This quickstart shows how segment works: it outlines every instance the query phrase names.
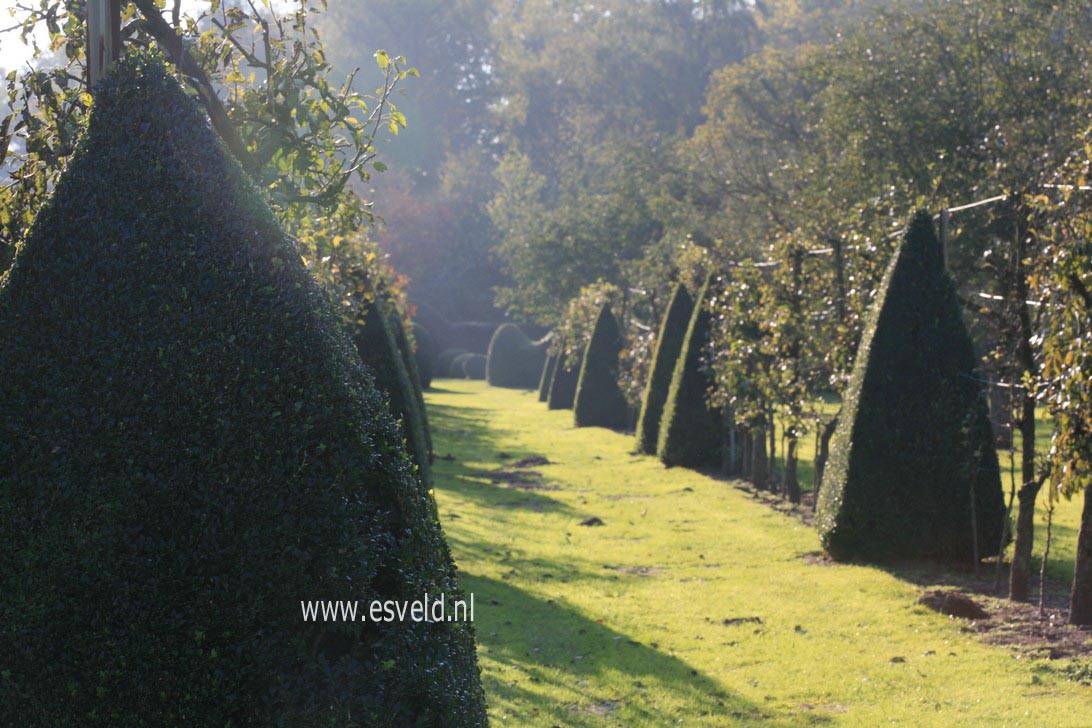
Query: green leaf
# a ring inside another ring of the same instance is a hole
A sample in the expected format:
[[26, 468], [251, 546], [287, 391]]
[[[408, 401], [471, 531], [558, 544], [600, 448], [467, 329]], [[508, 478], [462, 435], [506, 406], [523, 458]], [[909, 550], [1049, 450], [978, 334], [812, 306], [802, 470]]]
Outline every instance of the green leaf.
[[380, 69], [385, 70], [390, 64], [389, 54], [382, 50], [378, 50], [374, 56]]

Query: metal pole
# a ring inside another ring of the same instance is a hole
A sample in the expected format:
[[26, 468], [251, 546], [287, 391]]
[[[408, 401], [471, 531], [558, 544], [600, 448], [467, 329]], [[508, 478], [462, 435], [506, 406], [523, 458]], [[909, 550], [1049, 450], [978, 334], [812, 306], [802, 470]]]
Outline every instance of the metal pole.
[[97, 82], [103, 79], [110, 64], [120, 56], [120, 0], [87, 0], [87, 61], [89, 85], [92, 89]]

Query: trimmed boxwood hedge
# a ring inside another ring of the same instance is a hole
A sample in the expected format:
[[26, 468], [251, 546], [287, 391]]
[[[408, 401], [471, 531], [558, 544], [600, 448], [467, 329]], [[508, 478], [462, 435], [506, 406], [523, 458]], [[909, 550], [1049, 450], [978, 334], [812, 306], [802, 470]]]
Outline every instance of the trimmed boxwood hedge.
[[657, 450], [660, 424], [676, 362], [679, 357], [693, 310], [693, 300], [683, 284], [679, 283], [675, 287], [656, 340], [651, 369], [643, 397], [636, 430], [637, 452], [655, 454]]
[[413, 333], [416, 346], [414, 354], [421, 384], [424, 389], [430, 388], [434, 376], [436, 351], [434, 341], [428, 329], [414, 321], [413, 326]]
[[304, 622], [301, 599], [387, 600], [459, 595], [454, 568], [428, 493], [413, 475], [397, 421], [390, 415], [328, 298], [305, 270], [298, 252], [195, 105], [154, 55], [124, 58], [99, 88], [86, 130], [0, 286], [0, 631], [0, 713], [9, 725], [482, 725], [486, 719], [471, 625], [459, 623]]
[[538, 402], [547, 402], [554, 371], [560, 354], [550, 354], [545, 361], [540, 375], [540, 379], [538, 387]]
[[461, 369], [461, 365], [457, 368], [454, 363], [462, 356], [470, 353], [463, 349], [453, 348], [442, 351], [437, 358], [437, 364], [436, 369], [438, 376], [453, 378], [463, 378], [464, 374]]
[[946, 273], [931, 217], [923, 212], [914, 216], [882, 283], [859, 349], [824, 473], [816, 520], [824, 547], [834, 558], [876, 561], [915, 557], [968, 561], [973, 555], [971, 495], [972, 491], [980, 555], [995, 554], [1006, 515], [984, 393], [978, 381], [974, 351], [962, 317], [954, 286]]
[[570, 363], [567, 356], [562, 352], [555, 368], [547, 401], [549, 410], [566, 409], [571, 409], [573, 406], [580, 368], [580, 360]]
[[353, 326], [352, 338], [361, 359], [375, 377], [375, 385], [386, 398], [390, 412], [402, 422], [410, 456], [417, 465], [422, 481], [427, 484], [431, 482], [429, 447], [426, 432], [427, 425], [419, 408], [411, 379], [397, 345], [392, 318], [383, 313], [384, 302], [372, 302], [366, 306], [362, 322]]
[[496, 330], [489, 344], [487, 359], [486, 378], [491, 386], [526, 389], [533, 389], [539, 381], [541, 372], [546, 356], [547, 340], [535, 342], [528, 338], [517, 324], [505, 323]]
[[657, 455], [666, 466], [702, 467], [719, 466], [722, 460], [722, 446], [724, 442], [724, 418], [719, 410], [709, 405], [706, 394], [713, 384], [710, 373], [703, 364], [702, 358], [709, 339], [711, 317], [706, 306], [715, 279], [711, 273], [706, 279], [695, 302], [684, 341], [675, 366], [660, 425]]
[[605, 303], [600, 310], [590, 339], [584, 353], [574, 400], [574, 423], [576, 427], [597, 426], [623, 430], [627, 424], [629, 407], [618, 383], [619, 355], [624, 344], [620, 326], [612, 312], [609, 303]]
[[428, 423], [427, 412], [423, 394], [423, 389], [416, 363], [416, 357], [408, 338], [403, 320], [393, 302], [388, 301], [386, 307], [389, 323], [394, 336], [398, 351], [411, 382], [416, 411], [426, 446], [426, 462], [431, 464], [432, 456], [432, 438]]
[[471, 353], [460, 357], [455, 361], [459, 362], [465, 378], [475, 380], [485, 380], [486, 374], [487, 359], [484, 355]]

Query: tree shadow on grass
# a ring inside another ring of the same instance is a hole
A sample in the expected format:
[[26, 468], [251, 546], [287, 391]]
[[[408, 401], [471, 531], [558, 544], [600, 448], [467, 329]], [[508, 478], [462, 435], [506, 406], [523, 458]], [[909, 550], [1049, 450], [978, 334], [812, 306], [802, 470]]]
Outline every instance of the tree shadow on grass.
[[[772, 725], [799, 724], [767, 714], [757, 705], [728, 691], [681, 660], [634, 640], [564, 603], [536, 595], [499, 580], [463, 573], [460, 578], [465, 592], [475, 594], [475, 624], [480, 654], [502, 668], [489, 670], [484, 684], [496, 712], [499, 706], [520, 725], [529, 722], [563, 725], [601, 725], [607, 717], [628, 725], [656, 725], [705, 717], [716, 723], [757, 722]], [[814, 724], [829, 721], [825, 716], [809, 714], [806, 721]], [[685, 714], [674, 715], [681, 705]]]
[[[437, 458], [433, 467], [434, 479], [438, 487], [472, 501], [498, 514], [498, 518], [514, 509], [525, 509], [540, 513], [556, 513], [571, 517], [580, 515], [567, 504], [547, 495], [550, 491], [566, 487], [542, 474], [538, 465], [533, 469], [513, 469], [506, 467], [491, 471], [467, 463], [495, 463], [504, 433], [492, 424], [486, 414], [476, 414], [473, 408], [429, 405], [429, 417], [433, 430]], [[511, 462], [542, 453], [520, 451], [511, 453]]]
[[[441, 380], [434, 379], [432, 384], [425, 389], [426, 392], [430, 394], [459, 395], [466, 395], [471, 394], [471, 392], [461, 391], [451, 389], [447, 389], [437, 385], [436, 382]], [[433, 407], [429, 407], [430, 412]]]

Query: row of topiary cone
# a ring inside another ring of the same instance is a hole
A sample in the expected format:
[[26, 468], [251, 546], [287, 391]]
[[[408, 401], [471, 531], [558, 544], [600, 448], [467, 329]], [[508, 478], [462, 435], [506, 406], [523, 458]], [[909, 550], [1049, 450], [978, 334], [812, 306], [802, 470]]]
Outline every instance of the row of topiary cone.
[[539, 400], [547, 403], [549, 409], [574, 409], [574, 424], [578, 427], [596, 426], [623, 430], [629, 422], [629, 406], [619, 384], [619, 357], [624, 345], [622, 330], [608, 303], [600, 308], [591, 336], [579, 357], [568, 357], [565, 352], [565, 342], [554, 342], [555, 350], [548, 355], [542, 367], [539, 383]]
[[[974, 352], [930, 217], [922, 212], [913, 219], [881, 285], [861, 343], [818, 496], [817, 521], [824, 548], [836, 558], [875, 561], [918, 557], [967, 561], [1000, 552], [1006, 515], [984, 395], [977, 377]], [[708, 394], [714, 384], [702, 357], [709, 344], [710, 315], [705, 306], [718, 277], [710, 275], [694, 302], [682, 285], [677, 285], [659, 332], [637, 427], [637, 450], [658, 456], [667, 466], [721, 467], [731, 474], [765, 479], [767, 464], [755, 454], [765, 449], [748, 447], [763, 431], [750, 432], [708, 403]]]

